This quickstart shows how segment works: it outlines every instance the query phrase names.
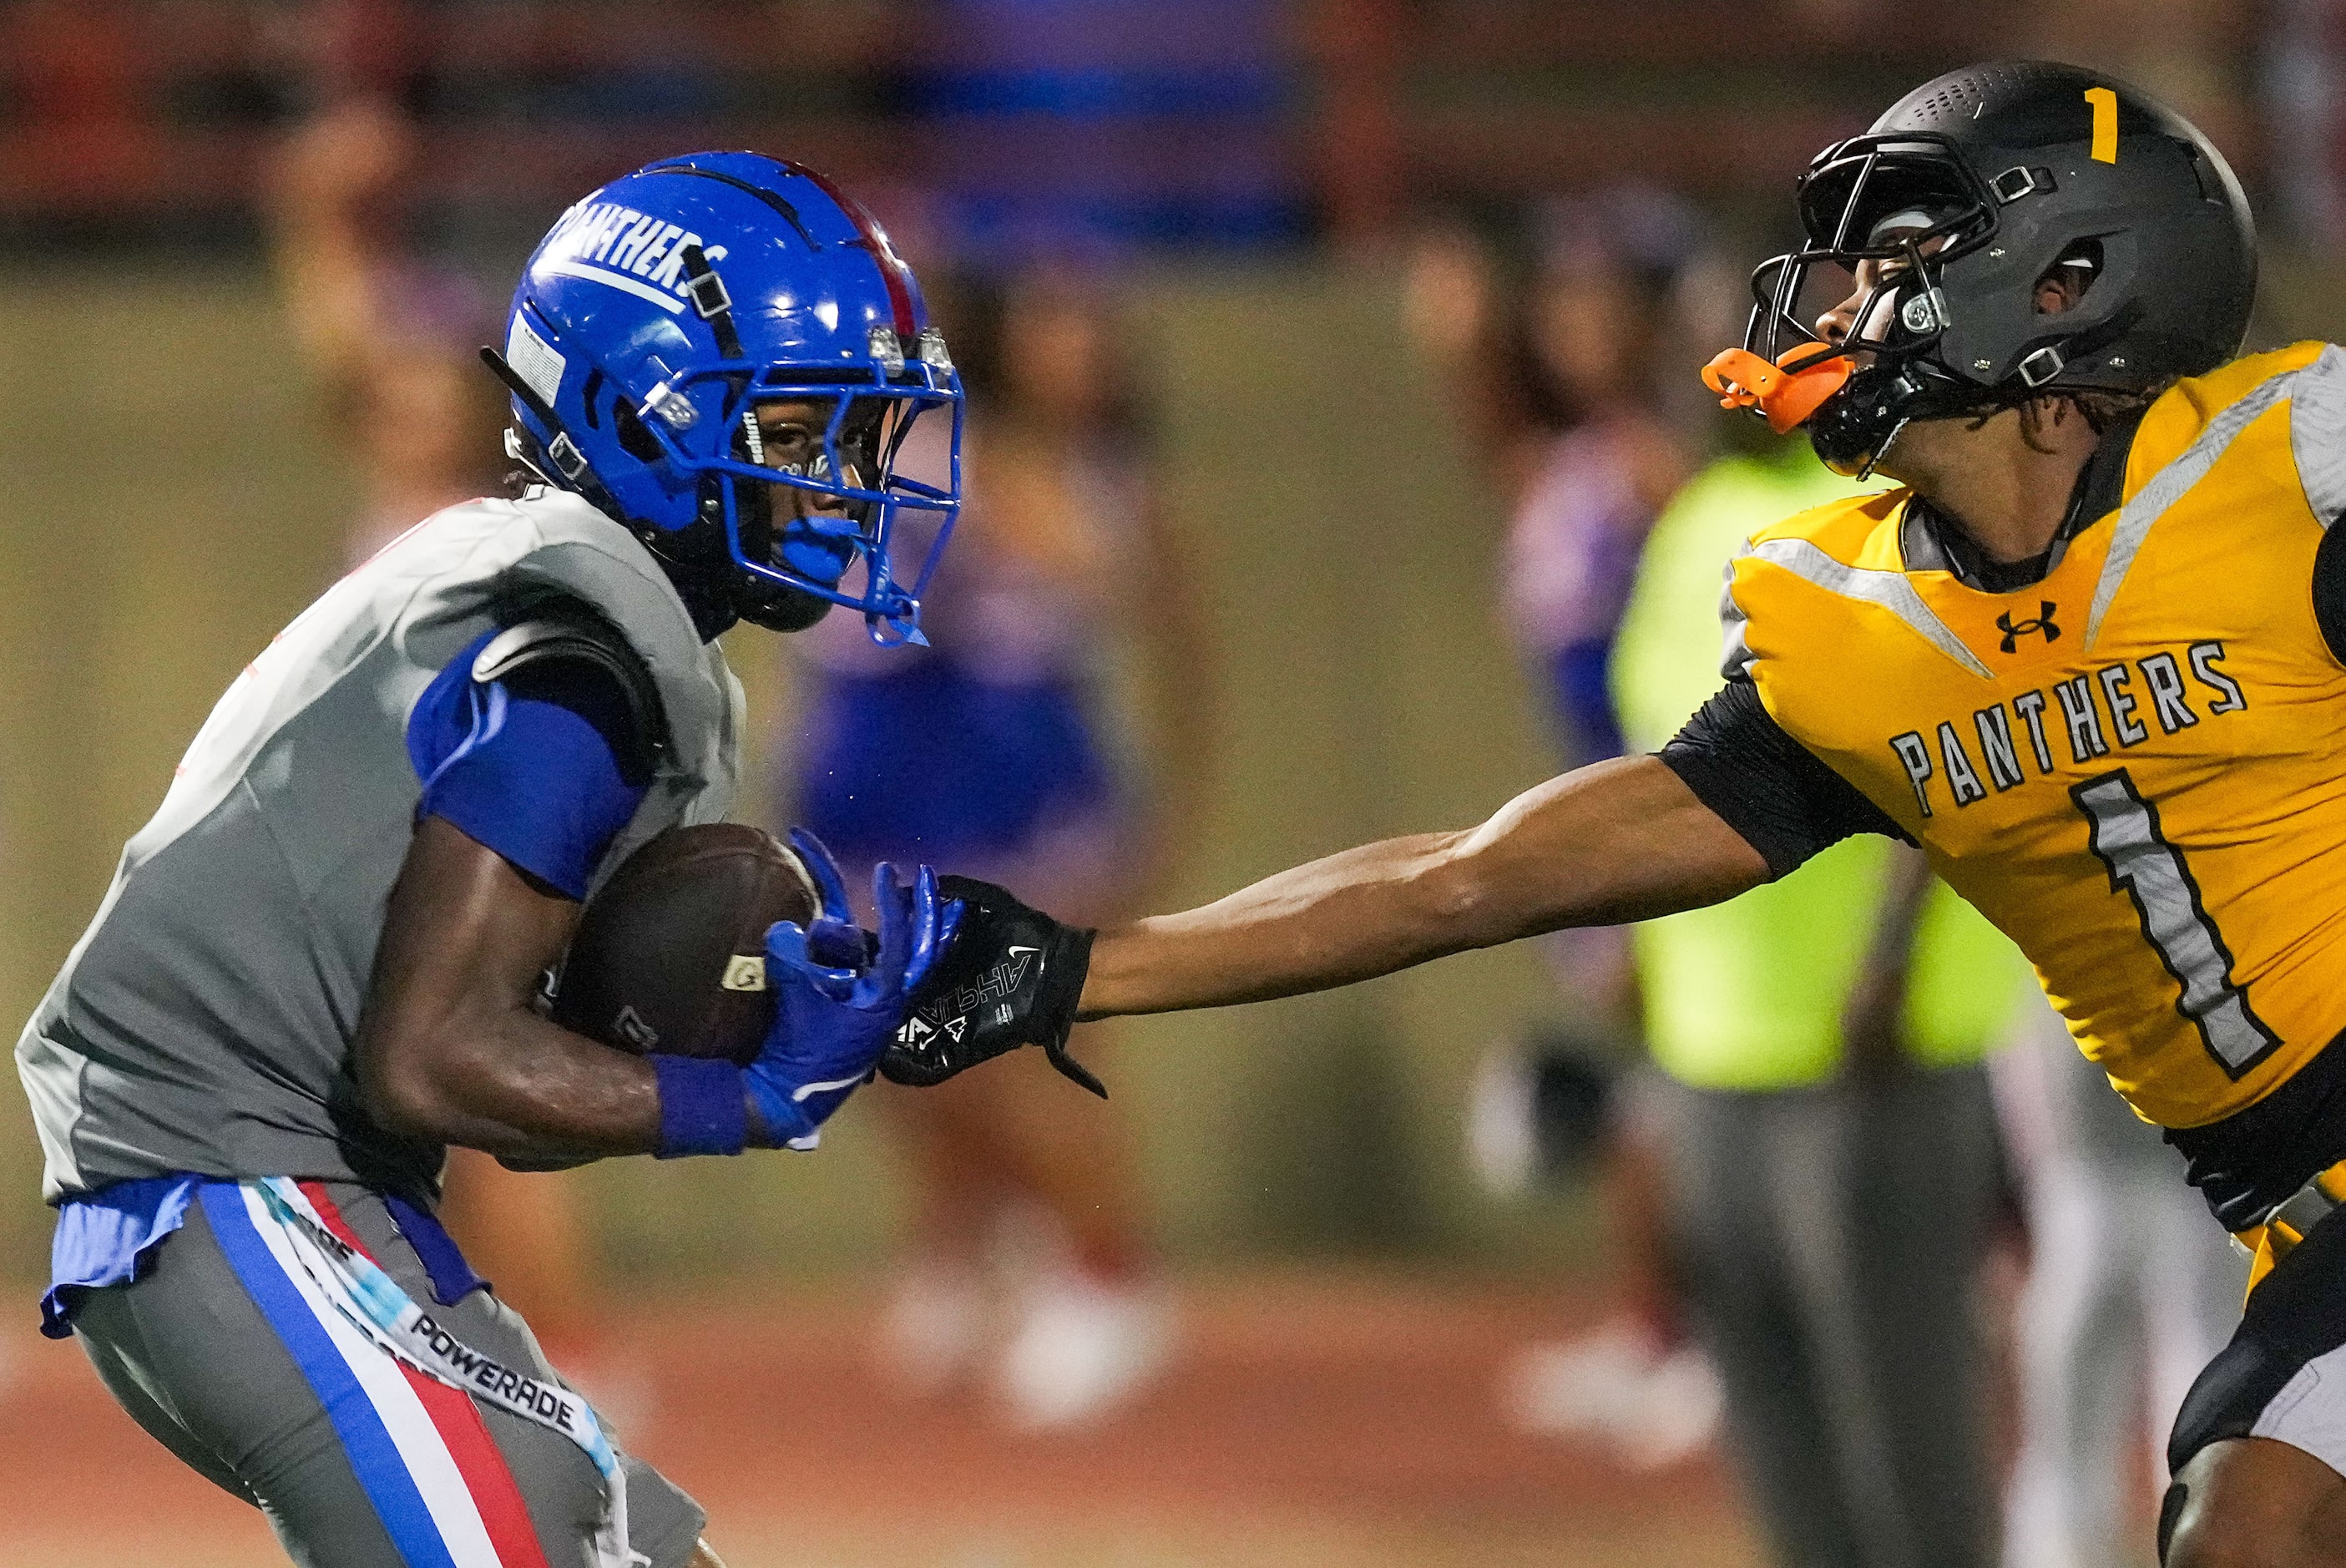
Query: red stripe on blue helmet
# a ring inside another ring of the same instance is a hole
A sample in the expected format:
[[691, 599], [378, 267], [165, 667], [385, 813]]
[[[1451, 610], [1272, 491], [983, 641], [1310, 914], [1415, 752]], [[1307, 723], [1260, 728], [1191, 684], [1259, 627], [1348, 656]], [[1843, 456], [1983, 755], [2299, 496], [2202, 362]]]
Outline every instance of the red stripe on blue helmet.
[[827, 177], [805, 166], [787, 160], [778, 160], [784, 168], [815, 185], [846, 214], [858, 231], [862, 248], [872, 253], [890, 301], [894, 331], [907, 351], [911, 349], [920, 326], [915, 280], [909, 268], [895, 251], [885, 231], [867, 209]]

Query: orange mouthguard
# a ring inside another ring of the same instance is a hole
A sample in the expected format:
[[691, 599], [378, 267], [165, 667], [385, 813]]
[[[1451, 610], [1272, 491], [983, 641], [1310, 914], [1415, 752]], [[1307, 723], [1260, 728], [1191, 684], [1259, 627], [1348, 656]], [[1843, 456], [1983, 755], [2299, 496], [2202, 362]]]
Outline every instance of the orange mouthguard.
[[1704, 366], [1700, 373], [1705, 384], [1719, 394], [1723, 408], [1757, 407], [1778, 434], [1789, 433], [1808, 419], [1822, 402], [1845, 383], [1855, 370], [1854, 361], [1824, 344], [1804, 344], [1784, 352], [1773, 363], [1742, 348], [1725, 350]]

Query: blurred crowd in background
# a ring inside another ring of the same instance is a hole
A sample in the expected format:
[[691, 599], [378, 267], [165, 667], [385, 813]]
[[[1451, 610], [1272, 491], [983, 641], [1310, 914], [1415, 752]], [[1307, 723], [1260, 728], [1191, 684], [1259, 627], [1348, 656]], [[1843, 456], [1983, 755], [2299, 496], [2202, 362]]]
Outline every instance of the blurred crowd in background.
[[[1254, 427], [1229, 484], [1266, 498], [1236, 515], [1180, 484], [1167, 400], [1213, 401], [1278, 357], [1376, 463], [1348, 477], [1344, 527], [1379, 531], [1439, 479], [1465, 530], [1427, 545], [1469, 565], [1334, 625], [1343, 640], [1270, 637], [1277, 657], [1340, 667], [1407, 629], [1402, 704], [1440, 704], [1474, 663], [1443, 650], [1504, 638], [1521, 672], [1500, 782], [1659, 745], [1715, 686], [1719, 570], [1749, 529], [1848, 491], [1798, 443], [1710, 409], [1692, 369], [1740, 333], [1748, 266], [1788, 238], [1790, 185], [1809, 155], [1927, 76], [1974, 56], [2051, 55], [2127, 74], [2199, 121], [2244, 174], [2270, 246], [2268, 338], [2318, 332], [2346, 300], [2326, 268], [2346, 229], [2336, 157], [2346, 9], [2327, 0], [2099, 0], [1895, 9], [1852, 0], [674, 0], [658, 5], [498, 0], [18, 0], [0, 6], [0, 269], [51, 290], [124, 270], [193, 280], [267, 272], [299, 382], [334, 444], [336, 543], [315, 552], [315, 586], [434, 509], [500, 485], [502, 395], [475, 362], [520, 257], [568, 200], [648, 157], [704, 145], [756, 147], [823, 168], [874, 208], [922, 277], [972, 392], [970, 503], [916, 652], [873, 649], [849, 623], [755, 649], [773, 704], [762, 813], [814, 827], [848, 862], [915, 859], [994, 879], [1066, 917], [1104, 922], [1200, 891], [1198, 845], [1230, 840], [1217, 810], [1311, 813], [1308, 781], [1256, 777], [1281, 804], [1231, 807], [1229, 778], [1275, 774], [1240, 713], [1280, 674], [1226, 632], [1288, 617], [1290, 577], [1208, 569], [1239, 535], [1278, 529], [1284, 412]], [[2169, 1156], [2080, 1062], [2013, 952], [1903, 852], [1872, 840], [1718, 911], [1552, 940], [1501, 1029], [1416, 1016], [1433, 1066], [1402, 1098], [1496, 1207], [1563, 1237], [1538, 1266], [1602, 1280], [1605, 1310], [1521, 1345], [1485, 1397], [1496, 1420], [1651, 1471], [1724, 1441], [1759, 1535], [1786, 1565], [2100, 1564], [2139, 1560], [2159, 1439], [2190, 1375], [2229, 1332], [2241, 1276]], [[1186, 1343], [1152, 1173], [1212, 1153], [1140, 1156], [1181, 1069], [1077, 1035], [1120, 1091], [1106, 1115], [1020, 1059], [930, 1094], [872, 1096], [904, 1190], [886, 1291], [859, 1342], [913, 1397], [976, 1396], [1010, 1428], [1086, 1430], [1148, 1394]], [[459, 1151], [448, 1181], [451, 1227], [589, 1386], [637, 1400], [602, 1262], [610, 1195], [580, 1177], [516, 1176]], [[1152, 354], [1168, 298], [1289, 297], [1302, 279], [1364, 280], [1402, 377], [1341, 335], [1231, 341], [1185, 363], [1224, 379], [1200, 391]], [[1414, 1247], [1417, 1265], [1487, 1270], [1522, 1261], [1464, 1229]], [[40, 366], [12, 356], [4, 377], [37, 397]], [[56, 890], [76, 924], [93, 886]]]

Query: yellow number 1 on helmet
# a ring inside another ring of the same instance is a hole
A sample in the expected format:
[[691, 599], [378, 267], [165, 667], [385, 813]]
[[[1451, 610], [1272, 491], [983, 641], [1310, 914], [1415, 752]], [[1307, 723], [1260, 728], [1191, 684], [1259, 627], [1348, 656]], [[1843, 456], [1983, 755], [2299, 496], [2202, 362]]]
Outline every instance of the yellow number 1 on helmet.
[[2117, 99], [2115, 91], [2109, 87], [2097, 86], [2085, 90], [2083, 96], [2093, 110], [2093, 120], [2090, 156], [2092, 160], [2115, 164], [2117, 155]]

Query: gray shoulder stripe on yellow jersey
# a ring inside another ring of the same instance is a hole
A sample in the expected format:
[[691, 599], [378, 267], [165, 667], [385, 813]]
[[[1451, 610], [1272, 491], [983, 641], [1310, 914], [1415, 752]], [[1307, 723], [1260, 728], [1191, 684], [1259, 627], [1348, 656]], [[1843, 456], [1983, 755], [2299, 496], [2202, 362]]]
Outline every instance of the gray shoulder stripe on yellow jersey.
[[1746, 678], [1753, 656], [1748, 643], [1748, 619], [1733, 596], [1734, 560], [1750, 553], [1749, 542], [1724, 567], [1719, 612], [1723, 640], [1720, 669], [1721, 678], [1729, 680]]
[[2152, 525], [2208, 472], [2243, 430], [2283, 397], [2290, 395], [2303, 372], [2290, 370], [2270, 378], [2216, 415], [2185, 451], [2155, 473], [2120, 511], [2087, 617], [2085, 642], [2093, 647], [2104, 618]]
[[1768, 540], [1752, 546], [1749, 555], [1777, 565], [1810, 583], [1846, 598], [1868, 602], [1891, 612], [1950, 658], [1982, 678], [1993, 678], [1994, 672], [1928, 607], [1902, 572], [1855, 567], [1836, 560], [1810, 540], [1793, 538]]
[[2325, 531], [2346, 512], [2346, 349], [2326, 344], [2316, 360], [2298, 372], [2299, 381], [2291, 395], [2291, 447], [2308, 504]]

